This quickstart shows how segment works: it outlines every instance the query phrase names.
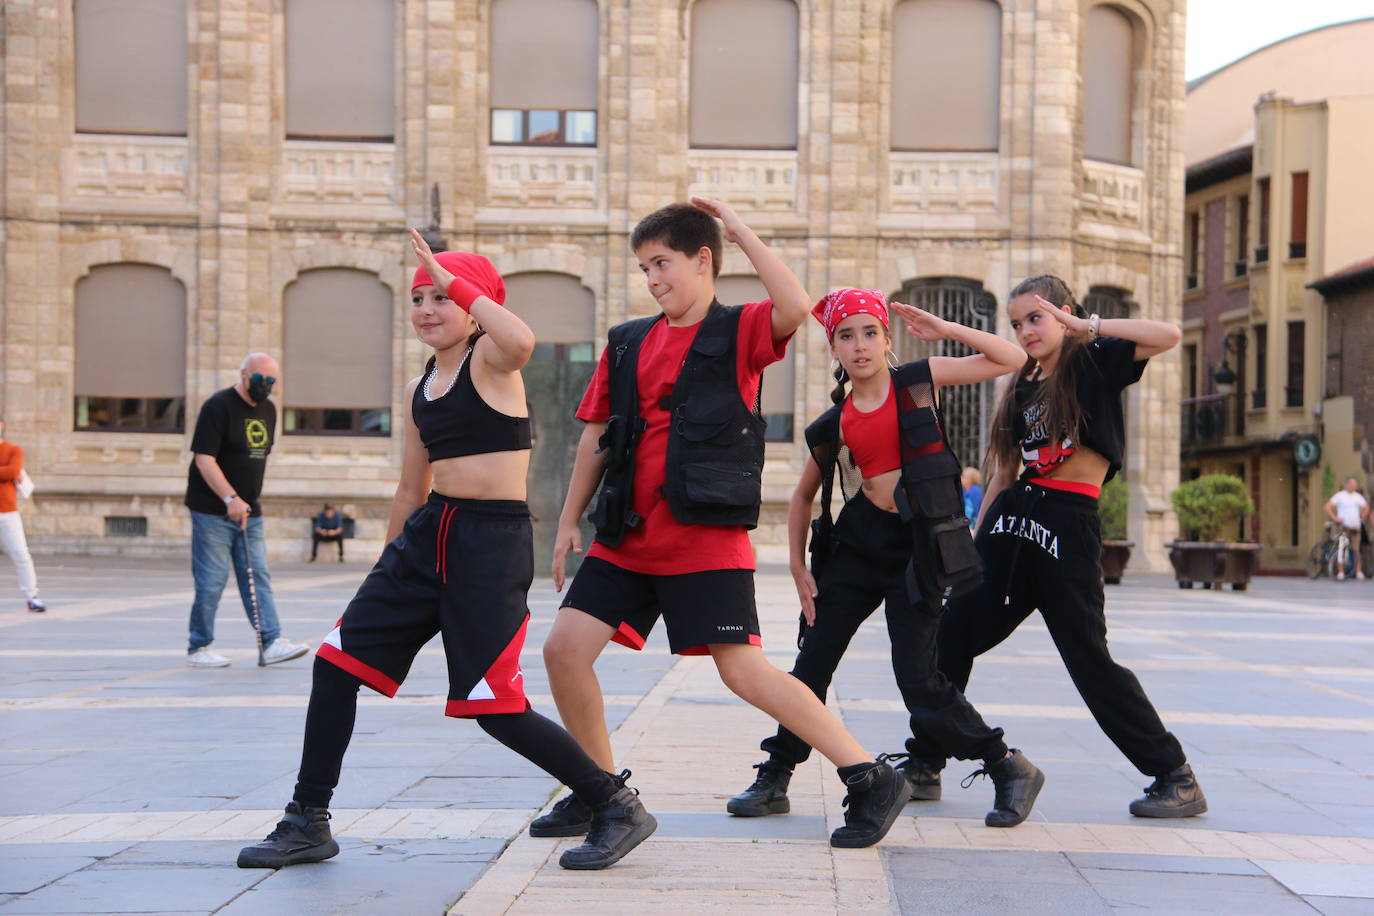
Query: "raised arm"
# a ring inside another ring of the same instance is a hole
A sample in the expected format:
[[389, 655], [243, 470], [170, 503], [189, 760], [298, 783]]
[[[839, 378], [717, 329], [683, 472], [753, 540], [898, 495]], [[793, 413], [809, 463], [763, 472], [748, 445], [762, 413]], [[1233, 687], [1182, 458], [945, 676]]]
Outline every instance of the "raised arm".
[[932, 379], [937, 386], [972, 384], [996, 378], [1015, 371], [1024, 363], [1025, 355], [1019, 346], [996, 335], [942, 319], [920, 308], [892, 301], [889, 306], [901, 317], [909, 332], [923, 341], [953, 340], [964, 344], [980, 352], [969, 356], [959, 357], [931, 357], [929, 363]]
[[448, 297], [471, 314], [478, 322], [493, 345], [477, 351], [488, 365], [500, 371], [513, 372], [520, 370], [528, 361], [533, 352], [536, 340], [532, 331], [519, 317], [482, 293], [466, 279], [457, 276], [440, 264], [419, 232], [411, 228], [411, 243], [416, 254], [437, 288], [445, 290]]
[[[1097, 324], [1097, 335], [1118, 338], [1136, 343], [1134, 358], [1137, 362], [1147, 359], [1167, 351], [1177, 345], [1182, 337], [1178, 326], [1171, 323], [1146, 319], [1100, 318]], [[1091, 318], [1081, 318], [1054, 305], [1037, 295], [1036, 303], [1040, 308], [1048, 312], [1074, 334], [1085, 335], [1089, 332], [1092, 322]]]
[[774, 340], [783, 340], [794, 334], [808, 316], [812, 303], [800, 281], [773, 251], [746, 225], [729, 205], [719, 200], [697, 197], [692, 197], [691, 204], [721, 220], [726, 241], [739, 245], [749, 259], [772, 301], [771, 327]]

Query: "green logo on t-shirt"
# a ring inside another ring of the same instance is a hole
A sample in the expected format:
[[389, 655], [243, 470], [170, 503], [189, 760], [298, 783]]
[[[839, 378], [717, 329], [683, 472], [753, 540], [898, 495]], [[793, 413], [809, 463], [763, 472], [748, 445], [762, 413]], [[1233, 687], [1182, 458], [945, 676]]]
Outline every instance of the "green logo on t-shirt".
[[[266, 449], [270, 444], [268, 429], [266, 425], [262, 420], [248, 417], [245, 421], [245, 439], [250, 450], [255, 452]], [[261, 455], [255, 455], [252, 457], [261, 457]]]

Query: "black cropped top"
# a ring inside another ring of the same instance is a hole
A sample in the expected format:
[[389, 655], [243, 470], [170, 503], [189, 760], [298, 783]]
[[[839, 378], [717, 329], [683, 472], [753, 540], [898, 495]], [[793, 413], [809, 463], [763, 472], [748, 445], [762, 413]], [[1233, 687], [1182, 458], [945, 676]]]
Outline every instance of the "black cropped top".
[[430, 401], [425, 398], [426, 382], [433, 377], [433, 369], [417, 384], [412, 400], [412, 415], [431, 462], [443, 459], [495, 452], [530, 449], [531, 445], [531, 430], [529, 417], [514, 417], [498, 412], [484, 401], [473, 384], [470, 366], [472, 351], [468, 351], [450, 388]]

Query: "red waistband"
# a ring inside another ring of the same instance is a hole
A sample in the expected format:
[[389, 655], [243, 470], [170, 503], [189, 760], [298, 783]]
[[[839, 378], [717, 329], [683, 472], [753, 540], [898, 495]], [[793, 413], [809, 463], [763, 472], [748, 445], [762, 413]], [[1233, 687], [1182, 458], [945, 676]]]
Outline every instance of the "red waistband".
[[1092, 484], [1042, 477], [1026, 478], [1029, 482], [1045, 488], [1075, 493], [1088, 496], [1095, 499], [1100, 497], [1101, 487]]

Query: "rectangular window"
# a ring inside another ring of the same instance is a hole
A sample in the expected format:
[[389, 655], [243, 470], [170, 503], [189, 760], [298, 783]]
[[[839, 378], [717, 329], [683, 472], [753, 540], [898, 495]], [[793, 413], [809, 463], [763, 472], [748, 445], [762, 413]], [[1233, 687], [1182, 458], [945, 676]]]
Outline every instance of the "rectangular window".
[[1199, 280], [1200, 228], [1200, 214], [1197, 210], [1188, 214], [1187, 223], [1187, 255], [1185, 288], [1191, 290], [1197, 288]]
[[1258, 324], [1254, 326], [1255, 342], [1255, 385], [1252, 396], [1252, 406], [1257, 409], [1265, 407], [1267, 402], [1267, 324]]
[[390, 436], [391, 422], [390, 408], [311, 408], [287, 407], [284, 413], [284, 430], [287, 434], [304, 435]]
[[491, 143], [495, 145], [588, 146], [596, 146], [596, 110], [571, 111], [547, 109], [492, 109]]
[[185, 419], [184, 398], [120, 397], [77, 395], [74, 399], [74, 429], [81, 431], [97, 431], [155, 433], [184, 433]]
[[1258, 180], [1259, 204], [1259, 223], [1257, 229], [1258, 235], [1255, 253], [1255, 263], [1265, 263], [1268, 259], [1270, 213], [1270, 179], [1266, 177]]
[[[188, 3], [163, 0], [82, 0], [67, 6], [73, 10], [75, 90], [75, 127], [78, 132], [91, 132], [186, 136], [187, 90]], [[56, 27], [55, 23], [44, 21], [41, 28]]]
[[343, 5], [334, 0], [291, 0], [273, 5], [284, 9], [285, 41], [285, 126], [288, 139], [392, 142], [395, 131], [395, 19], [399, 5], [393, 0], [353, 0]]
[[1290, 321], [1287, 326], [1288, 335], [1287, 348], [1287, 371], [1285, 389], [1285, 407], [1301, 407], [1304, 402], [1304, 362], [1305, 340], [1305, 323], [1301, 321]]
[[1306, 258], [1308, 207], [1308, 172], [1294, 172], [1292, 176], [1292, 189], [1289, 252], [1289, 258]]
[[1185, 385], [1188, 399], [1197, 397], [1197, 374], [1198, 348], [1196, 344], [1189, 344], [1184, 347]]
[[1234, 273], [1237, 278], [1246, 275], [1248, 268], [1249, 205], [1250, 199], [1248, 194], [1239, 196], [1237, 203], [1237, 234], [1236, 239]]

